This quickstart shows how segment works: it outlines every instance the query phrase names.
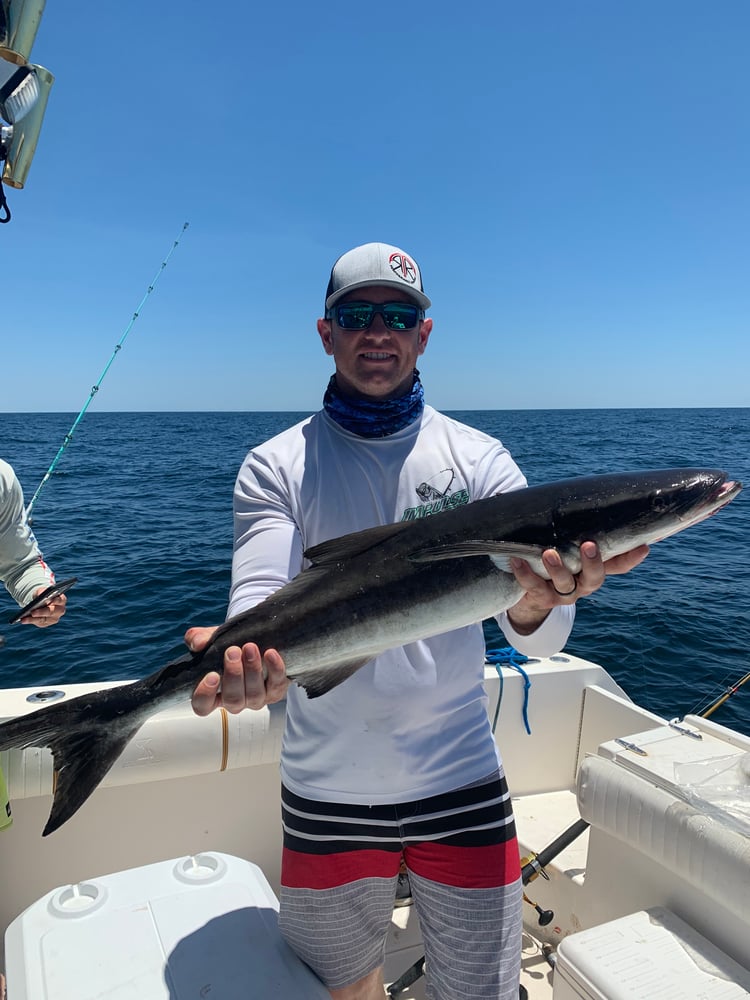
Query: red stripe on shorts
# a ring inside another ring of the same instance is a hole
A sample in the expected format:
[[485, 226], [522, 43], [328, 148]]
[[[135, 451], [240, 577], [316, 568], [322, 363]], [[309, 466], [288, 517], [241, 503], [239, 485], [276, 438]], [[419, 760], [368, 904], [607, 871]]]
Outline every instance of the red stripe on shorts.
[[326, 889], [343, 885], [363, 878], [374, 877], [390, 878], [398, 874], [401, 856], [400, 851], [384, 851], [372, 849], [325, 854], [310, 854], [283, 848], [282, 857], [281, 884], [290, 888]]
[[424, 878], [441, 884], [464, 888], [492, 888], [508, 885], [515, 882], [521, 874], [518, 841], [513, 837], [506, 842], [484, 846], [463, 847], [426, 841], [404, 847], [404, 855], [408, 868]]

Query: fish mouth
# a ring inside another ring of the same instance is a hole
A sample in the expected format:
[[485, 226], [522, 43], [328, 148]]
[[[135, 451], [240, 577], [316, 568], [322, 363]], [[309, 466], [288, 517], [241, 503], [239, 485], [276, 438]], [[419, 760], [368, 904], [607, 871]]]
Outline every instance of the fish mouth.
[[724, 480], [716, 485], [696, 508], [684, 518], [691, 525], [701, 522], [716, 513], [729, 503], [741, 491], [743, 484], [737, 480]]
[[674, 511], [676, 520], [671, 527], [667, 527], [660, 533], [655, 535], [648, 541], [649, 545], [667, 538], [684, 529], [708, 519], [732, 501], [742, 489], [743, 485], [740, 481], [725, 479], [723, 473], [716, 474], [712, 483], [706, 483], [703, 495], [685, 503], [681, 511]]
[[729, 500], [734, 497], [742, 488], [742, 483], [736, 480], [728, 480], [723, 483], [719, 489], [719, 495], [730, 494]]
[[726, 480], [719, 484], [716, 490], [706, 499], [706, 503], [713, 506], [712, 512], [720, 509], [732, 500], [742, 490], [742, 483], [737, 480]]
[[720, 509], [728, 503], [742, 490], [743, 486], [742, 482], [735, 480], [726, 480], [719, 488], [716, 494], [716, 497], [720, 504], [716, 509]]

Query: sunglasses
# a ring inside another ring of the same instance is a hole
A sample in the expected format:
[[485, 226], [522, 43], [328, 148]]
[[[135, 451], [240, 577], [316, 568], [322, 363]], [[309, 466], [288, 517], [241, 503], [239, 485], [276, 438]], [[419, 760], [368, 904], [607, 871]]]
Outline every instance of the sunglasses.
[[424, 316], [424, 310], [413, 304], [398, 302], [379, 304], [364, 302], [348, 302], [335, 306], [327, 312], [327, 318], [334, 318], [341, 329], [348, 330], [367, 330], [373, 322], [376, 314], [381, 315], [385, 326], [390, 330], [404, 331], [413, 329]]

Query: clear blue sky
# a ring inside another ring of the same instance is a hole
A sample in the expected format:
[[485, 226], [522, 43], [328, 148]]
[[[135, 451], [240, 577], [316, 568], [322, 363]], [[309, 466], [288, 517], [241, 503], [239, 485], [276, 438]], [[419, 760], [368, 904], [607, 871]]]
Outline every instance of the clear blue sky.
[[7, 192], [14, 220], [0, 229], [3, 411], [78, 411], [185, 221], [191, 223], [104, 381], [92, 410], [314, 410], [332, 368], [315, 331], [330, 266], [340, 252], [371, 239], [399, 244], [418, 259], [433, 306], [434, 332], [420, 368], [429, 401], [443, 409], [750, 405], [750, 59], [750, 4], [745, 0], [569, 0], [379, 3], [291, 0], [269, 3], [132, 0], [128, 3], [49, 1], [31, 57], [57, 76], [26, 189]]

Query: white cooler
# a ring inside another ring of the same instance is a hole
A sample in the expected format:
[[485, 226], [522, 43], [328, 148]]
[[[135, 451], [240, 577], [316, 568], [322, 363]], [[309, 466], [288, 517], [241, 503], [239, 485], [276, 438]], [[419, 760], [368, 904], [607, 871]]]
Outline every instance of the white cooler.
[[750, 997], [750, 972], [734, 961], [669, 910], [656, 906], [566, 937], [558, 946], [552, 1000], [693, 1000], [745, 1000]]
[[328, 991], [282, 940], [277, 925], [278, 901], [259, 867], [241, 859], [220, 853], [206, 852], [196, 856], [159, 863], [56, 889], [37, 901], [12, 922], [5, 935], [8, 1000], [164, 1000], [193, 1000], [200, 997], [221, 1000], [331, 1000]]

